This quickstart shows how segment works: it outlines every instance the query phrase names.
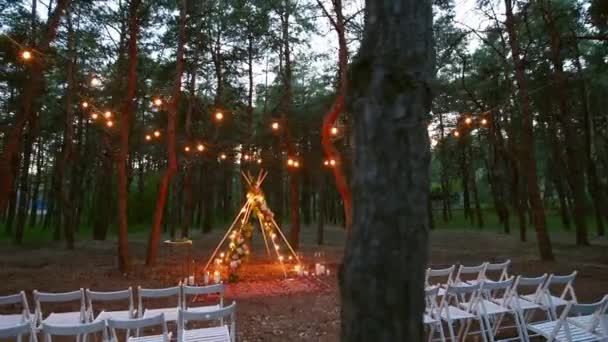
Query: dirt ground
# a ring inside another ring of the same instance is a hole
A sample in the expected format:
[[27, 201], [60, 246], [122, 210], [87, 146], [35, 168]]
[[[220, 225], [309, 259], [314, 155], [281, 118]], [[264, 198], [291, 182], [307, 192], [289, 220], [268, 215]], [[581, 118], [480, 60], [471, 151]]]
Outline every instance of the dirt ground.
[[[328, 228], [326, 232], [326, 245], [320, 247], [315, 244], [314, 228], [304, 227], [300, 252], [307, 264], [320, 261], [328, 265], [332, 275], [319, 277], [295, 277], [290, 266], [288, 279], [284, 278], [281, 268], [268, 261], [261, 238], [254, 238], [251, 259], [241, 269], [239, 283], [228, 285], [227, 302], [237, 301], [237, 329], [239, 341], [337, 341], [339, 337], [339, 295], [336, 275], [341, 256], [344, 236], [340, 228]], [[6, 242], [0, 242], [0, 295], [26, 290], [29, 295], [34, 288], [43, 291], [67, 291], [79, 288], [89, 288], [97, 290], [113, 290], [139, 286], [153, 288], [174, 285], [186, 273], [184, 262], [186, 253], [161, 247], [159, 266], [147, 269], [143, 265], [146, 236], [131, 237], [130, 250], [134, 260], [134, 271], [126, 276], [116, 270], [116, 242], [79, 241], [75, 251], [67, 251], [59, 244], [13, 246]], [[568, 273], [575, 269], [579, 272], [575, 285], [580, 302], [596, 300], [608, 292], [608, 240], [594, 241], [591, 247], [579, 248], [574, 246], [572, 236], [553, 236], [556, 262], [542, 263], [538, 261], [535, 242], [520, 243], [515, 235], [509, 236], [483, 231], [451, 231], [443, 230], [431, 233], [430, 264], [438, 267], [458, 263], [473, 265], [486, 261], [513, 260], [513, 273], [531, 276], [551, 272]], [[209, 235], [195, 235], [192, 253], [197, 280], [202, 279], [202, 269], [210, 253], [221, 238], [223, 232], [219, 230]], [[324, 254], [320, 257], [315, 257], [319, 252]]]

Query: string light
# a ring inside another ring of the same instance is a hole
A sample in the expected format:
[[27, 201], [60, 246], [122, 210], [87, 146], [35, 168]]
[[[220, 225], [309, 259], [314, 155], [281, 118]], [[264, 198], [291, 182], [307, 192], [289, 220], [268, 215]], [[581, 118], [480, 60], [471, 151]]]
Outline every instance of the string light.
[[336, 136], [338, 133], [338, 128], [336, 127], [332, 127], [331, 130], [331, 135]]
[[259, 164], [263, 163], [262, 162], [262, 159], [258, 159], [257, 162]]
[[332, 158], [329, 162], [329, 163], [332, 167], [336, 165], [336, 161], [333, 159]]
[[90, 84], [91, 86], [96, 87], [101, 85], [101, 80], [95, 76], [91, 79]]
[[227, 157], [225, 153], [223, 153], [220, 155], [220, 159], [225, 160]]
[[111, 118], [112, 114], [110, 111], [106, 111], [104, 114], [104, 117], [108, 119]]
[[280, 127], [278, 122], [273, 122], [271, 126], [273, 130], [277, 131]]
[[215, 113], [215, 119], [218, 121], [222, 121], [224, 117], [223, 113], [220, 111], [219, 111]]
[[153, 100], [153, 104], [157, 107], [159, 107], [163, 104], [163, 100], [160, 98], [158, 97]]
[[156, 138], [160, 137], [161, 134], [160, 131], [156, 130], [157, 131], [153, 131], [155, 132], [153, 133]]
[[293, 166], [297, 168], [299, 168], [300, 165], [298, 161], [294, 161]]
[[453, 134], [455, 137], [459, 137], [460, 136], [460, 132], [456, 130], [456, 131], [453, 132]]
[[487, 123], [487, 119], [483, 118], [481, 121], [481, 123], [482, 125], [486, 125]]
[[198, 144], [197, 146], [197, 150], [200, 152], [202, 152], [204, 149], [204, 145], [202, 144]]
[[189, 146], [185, 146], [184, 149], [185, 152], [189, 152], [190, 151], [190, 147]]
[[146, 134], [145, 136], [145, 140], [150, 141], [152, 138], [150, 134]]
[[94, 120], [96, 120], [98, 118], [98, 114], [96, 113], [92, 113], [91, 115], [91, 119]]
[[28, 50], [23, 50], [21, 54], [21, 58], [26, 61], [30, 61], [28, 60], [32, 59], [32, 53]]
[[472, 123], [472, 119], [469, 117], [468, 117], [465, 119], [465, 123], [468, 125]]
[[249, 159], [250, 161], [250, 156], [247, 154], [245, 154], [244, 157], [244, 159], [248, 161]]
[[329, 165], [329, 161], [327, 160], [325, 160], [324, 163], [325, 166], [328, 166]]
[[82, 108], [86, 108], [85, 109], [89, 107], [89, 105], [87, 101], [83, 101], [81, 104]]
[[109, 127], [113, 127], [113, 121], [109, 120], [111, 121], [107, 121], [106, 125]]
[[287, 162], [288, 166], [294, 166], [294, 159], [293, 161], [290, 157]]

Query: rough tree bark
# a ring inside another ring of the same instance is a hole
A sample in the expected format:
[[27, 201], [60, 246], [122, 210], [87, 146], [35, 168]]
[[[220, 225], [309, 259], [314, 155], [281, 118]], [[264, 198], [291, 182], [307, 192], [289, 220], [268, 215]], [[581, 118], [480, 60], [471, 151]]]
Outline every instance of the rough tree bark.
[[525, 173], [528, 191], [527, 195], [529, 200], [532, 212], [540, 256], [542, 260], [553, 260], [554, 258], [550, 239], [546, 227], [545, 213], [539, 188], [536, 162], [534, 156], [534, 142], [533, 121], [528, 90], [528, 85], [525, 73], [525, 67], [524, 62], [521, 58], [521, 54], [513, 10], [513, 5], [512, 0], [504, 0], [506, 11], [506, 23], [515, 71], [516, 80], [519, 87], [518, 97], [521, 113], [521, 140], [520, 155], [522, 162], [523, 175]]
[[367, 0], [366, 5], [365, 31], [359, 55], [353, 65], [351, 90], [354, 124], [353, 221], [351, 238], [346, 247], [343, 267], [340, 272], [342, 329], [341, 341], [423, 341], [422, 314], [424, 307], [423, 283], [428, 251], [428, 227], [427, 202], [430, 184], [429, 174], [430, 148], [427, 126], [431, 105], [430, 83], [434, 73], [434, 54], [432, 34], [432, 2], [428, 0], [403, 0], [379, 1]]
[[155, 264], [158, 251], [158, 246], [160, 239], [161, 228], [169, 184], [173, 176], [177, 170], [176, 143], [176, 139], [175, 135], [177, 111], [181, 94], [182, 77], [184, 66], [184, 48], [186, 36], [185, 28], [186, 20], [187, 0], [181, 0], [179, 34], [176, 59], [176, 68], [173, 89], [173, 96], [168, 104], [167, 113], [167, 132], [166, 137], [167, 141], [168, 163], [167, 169], [163, 175], [159, 188], [154, 217], [153, 225], [149, 240], [147, 251], [146, 265], [150, 266]]

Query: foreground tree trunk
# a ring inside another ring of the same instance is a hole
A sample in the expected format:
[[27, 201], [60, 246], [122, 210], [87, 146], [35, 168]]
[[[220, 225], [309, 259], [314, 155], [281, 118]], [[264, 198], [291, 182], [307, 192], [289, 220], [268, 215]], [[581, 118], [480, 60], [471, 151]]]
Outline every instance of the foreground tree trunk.
[[147, 252], [146, 265], [150, 266], [155, 264], [158, 250], [158, 245], [160, 240], [161, 226], [165, 209], [167, 193], [171, 179], [177, 170], [176, 143], [176, 139], [175, 135], [177, 111], [181, 94], [181, 82], [184, 66], [184, 59], [185, 31], [187, 0], [182, 0], [180, 14], [179, 40], [177, 49], [175, 77], [173, 87], [173, 97], [168, 105], [167, 126], [167, 132], [166, 137], [167, 141], [168, 163], [167, 169], [163, 175], [159, 188], [155, 211], [152, 231], [150, 235]]
[[430, 82], [434, 74], [434, 56], [432, 36], [432, 1], [406, 0], [377, 1], [367, 0], [366, 5], [366, 23], [364, 36], [359, 55], [353, 66], [351, 89], [355, 139], [353, 183], [353, 221], [351, 237], [346, 247], [343, 267], [340, 272], [342, 329], [341, 341], [423, 341], [422, 314], [424, 307], [423, 283], [428, 251], [428, 211], [430, 147], [426, 123], [431, 104]]
[[506, 23], [515, 71], [516, 80], [519, 87], [518, 98], [521, 110], [521, 129], [522, 127], [520, 154], [522, 162], [523, 173], [526, 177], [528, 191], [527, 195], [530, 203], [541, 260], [554, 260], [550, 239], [546, 227], [545, 213], [539, 187], [536, 162], [534, 156], [534, 142], [533, 121], [528, 90], [528, 85], [525, 73], [525, 67], [524, 62], [521, 58], [519, 44], [513, 11], [513, 5], [512, 0], [505, 0], [506, 16]]

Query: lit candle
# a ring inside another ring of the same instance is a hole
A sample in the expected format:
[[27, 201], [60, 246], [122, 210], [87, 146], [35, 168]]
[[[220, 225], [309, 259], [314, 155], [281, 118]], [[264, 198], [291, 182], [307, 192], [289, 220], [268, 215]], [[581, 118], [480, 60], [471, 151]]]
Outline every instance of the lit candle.
[[214, 281], [217, 285], [218, 284], [221, 282], [220, 273], [219, 271], [215, 271], [214, 274]]

